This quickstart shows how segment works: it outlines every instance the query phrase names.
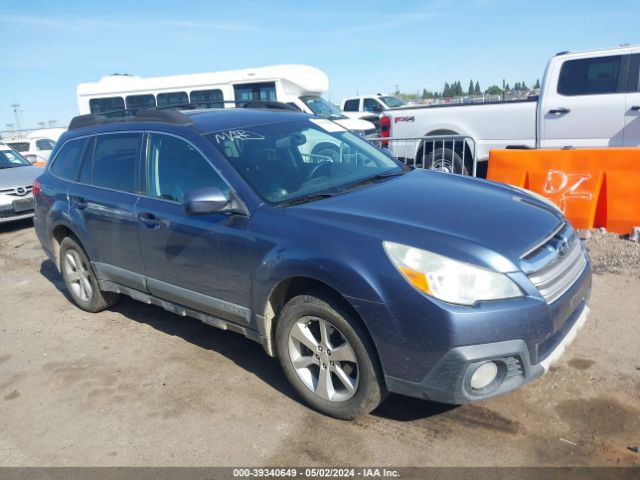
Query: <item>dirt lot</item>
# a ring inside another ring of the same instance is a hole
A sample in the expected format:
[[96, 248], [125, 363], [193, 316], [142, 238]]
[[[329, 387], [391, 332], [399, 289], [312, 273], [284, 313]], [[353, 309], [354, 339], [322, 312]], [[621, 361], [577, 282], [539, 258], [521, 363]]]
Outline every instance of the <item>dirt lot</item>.
[[267, 358], [260, 346], [240, 336], [125, 299], [109, 311], [93, 315], [77, 309], [65, 298], [57, 271], [41, 251], [30, 222], [0, 226], [0, 283], [3, 293], [0, 302], [0, 465], [229, 465], [379, 465], [402, 466], [441, 465], [640, 465], [640, 454], [631, 452], [627, 447], [640, 444], [640, 286], [637, 267], [627, 268], [603, 254], [609, 242], [638, 259], [638, 245], [595, 236], [589, 241], [597, 250], [590, 320], [558, 365], [545, 377], [513, 393], [486, 402], [456, 408], [392, 395], [374, 414], [353, 423], [323, 417], [302, 405], [288, 386], [275, 359]]

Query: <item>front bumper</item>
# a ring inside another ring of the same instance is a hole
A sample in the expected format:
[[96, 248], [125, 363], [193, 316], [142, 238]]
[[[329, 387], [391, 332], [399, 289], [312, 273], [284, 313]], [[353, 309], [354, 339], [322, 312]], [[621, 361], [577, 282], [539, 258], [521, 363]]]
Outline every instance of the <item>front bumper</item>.
[[33, 217], [34, 215], [33, 197], [29, 194], [18, 198], [4, 196], [0, 201], [0, 223], [10, 222]]
[[[421, 382], [413, 382], [391, 376], [385, 376], [388, 389], [396, 393], [451, 404], [462, 404], [481, 400], [508, 392], [525, 384], [544, 374], [562, 355], [587, 320], [589, 309], [585, 301], [567, 321], [569, 329], [563, 338], [548, 355], [537, 364], [531, 364], [529, 351], [525, 340], [513, 340], [491, 343], [458, 347], [451, 350], [444, 356]], [[471, 386], [471, 377], [479, 366], [490, 360], [498, 365], [498, 374], [494, 382], [482, 390], [474, 390]]]

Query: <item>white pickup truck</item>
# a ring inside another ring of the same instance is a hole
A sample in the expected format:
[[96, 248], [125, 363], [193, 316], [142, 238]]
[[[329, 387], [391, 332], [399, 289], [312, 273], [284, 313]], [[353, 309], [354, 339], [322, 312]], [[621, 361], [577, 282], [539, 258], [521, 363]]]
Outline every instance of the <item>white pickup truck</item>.
[[[548, 62], [539, 98], [533, 100], [494, 103], [435, 106], [402, 107], [385, 111], [381, 121], [381, 135], [396, 138], [413, 138], [427, 136], [460, 135], [473, 139], [479, 172], [485, 171], [490, 150], [510, 148], [547, 148], [640, 146], [640, 46], [577, 53], [559, 53]], [[406, 145], [391, 141], [388, 146], [396, 156], [421, 163], [428, 168], [436, 165], [456, 171], [462, 166], [467, 174], [470, 170], [473, 153], [468, 142], [458, 142], [455, 148], [450, 148], [452, 142], [440, 147], [440, 143], [415, 140]], [[467, 146], [463, 163], [462, 144]]]

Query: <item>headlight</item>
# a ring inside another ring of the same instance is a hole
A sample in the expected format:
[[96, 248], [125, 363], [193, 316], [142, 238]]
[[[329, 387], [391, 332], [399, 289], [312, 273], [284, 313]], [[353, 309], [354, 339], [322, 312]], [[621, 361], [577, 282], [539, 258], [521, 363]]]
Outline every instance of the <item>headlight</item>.
[[400, 244], [384, 241], [383, 246], [388, 256], [398, 270], [413, 287], [427, 294], [446, 302], [463, 305], [471, 305], [482, 300], [493, 300], [520, 297], [522, 293], [518, 286], [508, 277], [504, 274], [479, 267], [420, 249]]

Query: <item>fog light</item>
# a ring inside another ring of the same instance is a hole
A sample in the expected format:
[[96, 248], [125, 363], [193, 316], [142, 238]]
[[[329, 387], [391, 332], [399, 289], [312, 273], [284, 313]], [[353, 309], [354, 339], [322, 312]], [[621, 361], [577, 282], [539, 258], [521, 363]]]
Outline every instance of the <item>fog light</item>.
[[475, 371], [472, 376], [470, 382], [471, 387], [475, 390], [481, 390], [485, 388], [491, 384], [496, 378], [498, 374], [498, 367], [496, 363], [491, 361], [483, 363], [480, 367], [478, 367]]

